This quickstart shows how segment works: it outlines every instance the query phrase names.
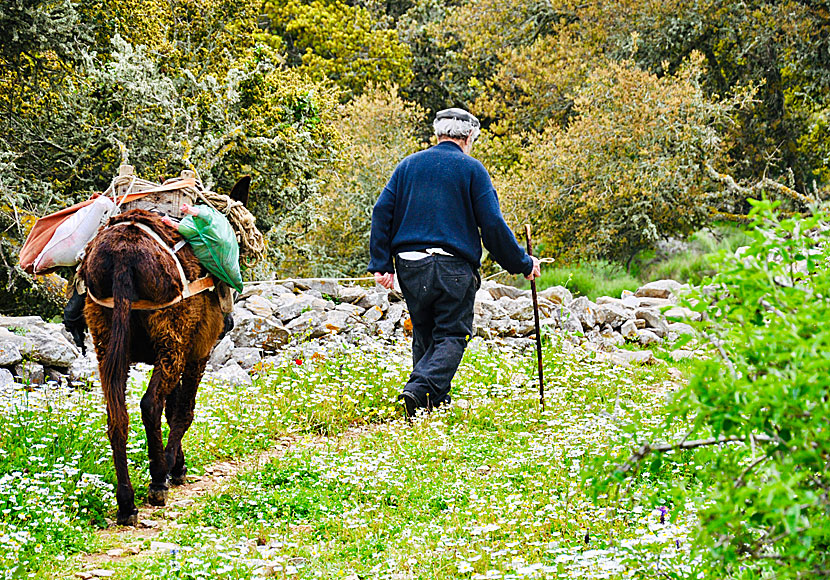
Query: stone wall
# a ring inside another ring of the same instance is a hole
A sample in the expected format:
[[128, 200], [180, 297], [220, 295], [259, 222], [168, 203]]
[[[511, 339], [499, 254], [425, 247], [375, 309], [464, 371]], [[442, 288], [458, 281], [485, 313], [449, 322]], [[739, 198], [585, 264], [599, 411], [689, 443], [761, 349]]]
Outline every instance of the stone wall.
[[[265, 358], [272, 357], [290, 346], [313, 342], [324, 348], [338, 342], [361, 340], [405, 340], [411, 330], [407, 309], [400, 293], [379, 287], [342, 286], [331, 280], [297, 280], [283, 283], [249, 284], [234, 305], [235, 328], [213, 349], [207, 370], [218, 380], [245, 382], [251, 380], [248, 371]], [[574, 298], [566, 288], [558, 286], [539, 292], [538, 301], [543, 331], [561, 334], [569, 342], [597, 352], [600, 357], [619, 364], [654, 361], [650, 349], [639, 353], [619, 348], [626, 343], [647, 346], [654, 343], [671, 344], [682, 335], [695, 333], [687, 322], [698, 319], [700, 314], [676, 305], [684, 287], [671, 279], [648, 283], [633, 293], [625, 291], [620, 298], [602, 297], [593, 302], [584, 297]], [[88, 339], [87, 357], [82, 356], [60, 324], [47, 323], [37, 317], [0, 317], [0, 383], [36, 384], [51, 380], [59, 382], [89, 380], [96, 372], [93, 350]], [[474, 326], [476, 336], [484, 340], [528, 342], [535, 333], [531, 291], [485, 281], [476, 295]], [[691, 351], [674, 351], [677, 358], [691, 356]]]

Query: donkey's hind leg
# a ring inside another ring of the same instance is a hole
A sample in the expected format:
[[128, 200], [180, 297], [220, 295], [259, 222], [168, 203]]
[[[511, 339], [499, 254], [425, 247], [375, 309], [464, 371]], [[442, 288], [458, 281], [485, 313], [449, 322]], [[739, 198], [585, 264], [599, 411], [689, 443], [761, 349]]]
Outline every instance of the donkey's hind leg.
[[165, 453], [170, 476], [170, 484], [175, 485], [181, 485], [185, 483], [187, 470], [181, 440], [193, 421], [198, 385], [204, 371], [207, 362], [206, 358], [200, 361], [191, 361], [186, 364], [181, 382], [167, 397], [165, 413], [170, 430]]
[[168, 468], [164, 450], [161, 429], [161, 418], [167, 396], [178, 384], [184, 368], [184, 357], [181, 353], [181, 345], [170, 347], [162, 346], [157, 350], [157, 356], [148, 388], [141, 401], [142, 417], [147, 437], [150, 475], [151, 481], [148, 492], [148, 502], [152, 505], [161, 506], [165, 505], [168, 492], [167, 478]]

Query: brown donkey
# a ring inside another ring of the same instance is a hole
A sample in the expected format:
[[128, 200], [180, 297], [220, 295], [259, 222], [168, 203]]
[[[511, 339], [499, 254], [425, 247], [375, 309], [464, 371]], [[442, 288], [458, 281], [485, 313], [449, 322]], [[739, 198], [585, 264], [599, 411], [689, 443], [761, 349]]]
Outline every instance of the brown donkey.
[[[94, 342], [108, 415], [108, 431], [117, 477], [117, 522], [122, 525], [135, 525], [138, 513], [128, 471], [126, 451], [129, 423], [125, 400], [128, 372], [131, 362], [142, 362], [154, 365], [152, 375], [140, 405], [147, 437], [150, 475], [148, 502], [153, 505], [165, 505], [169, 482], [177, 486], [185, 482], [186, 468], [181, 440], [194, 418], [196, 392], [210, 353], [223, 327], [223, 317], [215, 291], [202, 292], [160, 309], [142, 309], [148, 302], [163, 305], [180, 297], [183, 289], [180, 273], [171, 254], [138, 225], [112, 226], [129, 221], [149, 227], [171, 248], [182, 238], [174, 229], [164, 224], [156, 214], [138, 208], [114, 217], [89, 245], [79, 272], [88, 289], [84, 313]], [[192, 282], [208, 274], [186, 244], [176, 254], [187, 279]], [[249, 180], [244, 178], [235, 186], [232, 198], [246, 198]], [[166, 448], [162, 441], [161, 418], [163, 410], [170, 428]], [[103, 303], [112, 298], [111, 307], [99, 305], [92, 297]]]

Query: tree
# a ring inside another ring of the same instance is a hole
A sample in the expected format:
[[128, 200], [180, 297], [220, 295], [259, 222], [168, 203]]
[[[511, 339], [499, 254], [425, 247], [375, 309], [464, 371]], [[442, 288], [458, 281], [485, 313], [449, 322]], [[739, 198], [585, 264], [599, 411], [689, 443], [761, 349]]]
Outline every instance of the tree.
[[[816, 578], [830, 576], [830, 470], [830, 438], [826, 435], [830, 419], [830, 356], [830, 333], [825, 322], [830, 311], [830, 236], [826, 227], [827, 213], [805, 218], [783, 218], [775, 211], [777, 203], [753, 201], [751, 244], [740, 253], [720, 256], [717, 274], [686, 303], [706, 316], [699, 326], [699, 336], [711, 344], [711, 357], [700, 359], [687, 386], [673, 397], [667, 418], [650, 434], [637, 433], [638, 449], [623, 462], [606, 456], [590, 473], [599, 484], [595, 492], [602, 495], [622, 479], [633, 476], [646, 464], [658, 475], [663, 463], [686, 462], [689, 477], [677, 482], [667, 495], [645, 499], [665, 504], [676, 513], [691, 501], [698, 506], [698, 528], [689, 562], [701, 561], [688, 577], [733, 578]], [[616, 465], [609, 478], [608, 460]], [[666, 440], [671, 433], [678, 433], [677, 440]]]
[[734, 107], [734, 103], [706, 99], [698, 80], [702, 72], [702, 56], [695, 56], [674, 75], [661, 78], [642, 70], [631, 62], [611, 63], [594, 70], [575, 94], [573, 119], [564, 130], [552, 120], [545, 132], [534, 139], [522, 155], [521, 169], [498, 179], [508, 210], [517, 212], [525, 220], [533, 223], [538, 240], [545, 243], [547, 252], [567, 260], [605, 258], [629, 263], [639, 252], [652, 246], [661, 237], [688, 234], [709, 220], [712, 210], [726, 204], [707, 184], [703, 170], [703, 162], [719, 158], [723, 151], [717, 129]]
[[384, 23], [375, 19], [370, 11], [358, 5], [351, 5], [340, 0], [292, 0], [288, 2], [266, 1], [264, 11], [268, 18], [268, 33], [259, 36], [287, 54], [287, 63], [296, 67], [315, 80], [330, 79], [345, 92], [345, 96], [358, 95], [368, 86], [375, 83], [393, 83], [406, 86], [411, 77], [409, 48], [398, 40], [395, 30], [386, 27]]

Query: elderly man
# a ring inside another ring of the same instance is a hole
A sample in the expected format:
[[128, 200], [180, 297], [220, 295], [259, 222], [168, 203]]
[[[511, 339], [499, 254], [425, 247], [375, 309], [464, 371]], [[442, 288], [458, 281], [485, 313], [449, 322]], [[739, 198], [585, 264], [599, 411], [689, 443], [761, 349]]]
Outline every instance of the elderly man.
[[392, 288], [396, 269], [399, 283], [409, 310], [413, 327], [413, 371], [399, 398], [404, 402], [407, 416], [412, 417], [420, 407], [427, 409], [450, 402], [450, 386], [472, 332], [474, 299], [480, 283], [481, 242], [500, 265], [510, 273], [520, 273], [530, 280], [540, 275], [539, 261], [524, 251], [505, 222], [489, 174], [480, 162], [469, 156], [473, 145], [480, 132], [479, 119], [462, 109], [452, 108], [438, 112], [433, 123], [437, 145], [407, 157], [397, 166], [373, 209], [370, 246], [371, 260], [368, 269], [382, 286]]

